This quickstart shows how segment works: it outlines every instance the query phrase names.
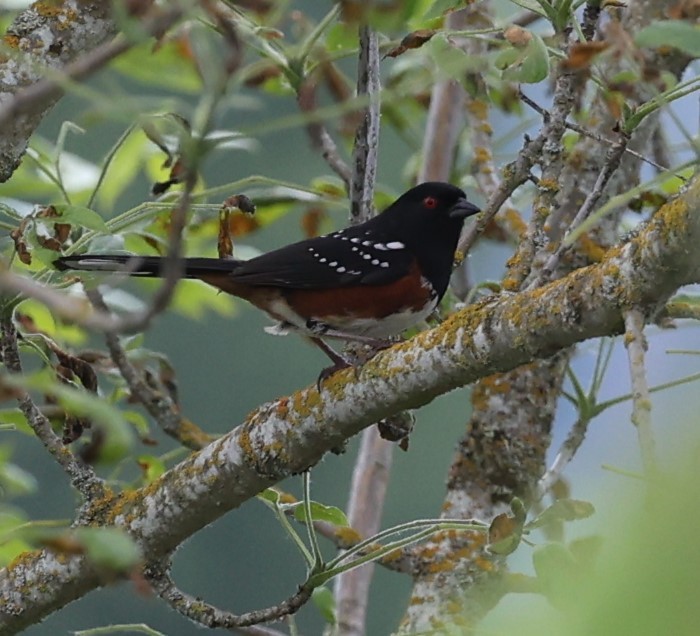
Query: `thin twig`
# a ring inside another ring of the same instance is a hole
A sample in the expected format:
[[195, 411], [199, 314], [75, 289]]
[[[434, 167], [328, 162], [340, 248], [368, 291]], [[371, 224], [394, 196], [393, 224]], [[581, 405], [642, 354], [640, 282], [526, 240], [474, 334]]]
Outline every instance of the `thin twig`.
[[[22, 114], [41, 111], [47, 103], [60, 97], [67, 82], [82, 80], [103, 67], [112, 60], [135, 46], [139, 42], [119, 35], [111, 41], [96, 48], [86, 55], [67, 65], [59, 71], [55, 71], [56, 77], [43, 79], [20, 90], [0, 108], [0, 127], [5, 126], [13, 119]], [[142, 28], [146, 33], [159, 37], [182, 16], [182, 9], [175, 7], [163, 12], [158, 7], [156, 15], [144, 21]]]
[[641, 451], [642, 462], [645, 475], [649, 478], [653, 478], [657, 473], [651, 417], [651, 401], [649, 388], [646, 375], [645, 358], [647, 343], [644, 333], [645, 318], [643, 312], [637, 308], [631, 308], [624, 312], [625, 330], [624, 341], [628, 354], [632, 391], [632, 413], [631, 418], [636, 428]]
[[533, 140], [527, 139], [516, 160], [507, 165], [502, 172], [504, 176], [496, 191], [490, 196], [476, 222], [470, 226], [460, 239], [457, 249], [461, 254], [466, 254], [484, 229], [518, 187], [527, 181], [530, 176], [530, 170], [535, 163], [542, 150], [545, 138], [541, 134]]
[[370, 218], [374, 213], [373, 199], [377, 168], [380, 116], [380, 60], [377, 33], [370, 27], [364, 24], [360, 29], [359, 39], [360, 45], [358, 68], [357, 95], [361, 96], [366, 94], [369, 98], [369, 103], [364, 110], [362, 120], [356, 131], [352, 160], [352, 175], [350, 192], [351, 210], [350, 220], [354, 224], [360, 223]]
[[[587, 137], [605, 145], [613, 146], [619, 142], [611, 139], [600, 134], [587, 129], [573, 122], [565, 121], [565, 127], [583, 136]], [[664, 167], [670, 162], [666, 161], [659, 163], [630, 148], [626, 147], [624, 152], [655, 168], [661, 173], [671, 169]], [[520, 90], [519, 93], [519, 98], [527, 105], [545, 118], [549, 118], [550, 114], [547, 110], [539, 105]]]
[[[72, 486], [89, 501], [104, 495], [104, 484], [97, 476], [91, 466], [80, 461], [63, 443], [59, 437], [54, 431], [49, 420], [36, 405], [29, 394], [22, 389], [17, 389], [19, 407], [36, 436], [67, 474], [70, 478]], [[2, 357], [5, 367], [10, 373], [19, 375], [23, 373], [17, 342], [17, 333], [10, 317], [4, 317], [1, 322], [1, 343]]]
[[629, 140], [629, 136], [621, 135], [617, 143], [609, 148], [605, 161], [598, 175], [593, 188], [584, 201], [575, 216], [558, 247], [550, 256], [542, 268], [540, 273], [529, 286], [531, 288], [536, 287], [549, 280], [562, 258], [573, 247], [567, 243], [567, 239], [571, 234], [589, 215], [600, 199], [607, 184], [614, 173], [619, 167], [620, 161]]
[[584, 441], [591, 419], [590, 417], [579, 416], [569, 432], [568, 436], [562, 444], [556, 455], [554, 460], [549, 468], [540, 479], [537, 484], [533, 500], [537, 501], [543, 497], [561, 477], [564, 469], [573, 458]]
[[174, 609], [196, 623], [211, 628], [221, 628], [228, 629], [249, 627], [262, 623], [277, 620], [296, 612], [311, 598], [312, 588], [308, 587], [300, 587], [299, 591], [277, 605], [267, 608], [253, 611], [238, 615], [220, 609], [180, 590], [171, 578], [169, 562], [149, 564], [144, 570], [145, 575], [156, 593]]
[[[322, 122], [310, 120], [305, 126], [313, 147], [321, 149], [321, 155], [328, 165], [342, 180], [348, 191], [350, 191], [352, 174], [349, 166], [341, 157], [335, 142]], [[297, 93], [297, 102], [301, 111], [305, 113], [312, 113], [316, 110], [315, 85], [312, 81], [308, 79], [300, 84]]]

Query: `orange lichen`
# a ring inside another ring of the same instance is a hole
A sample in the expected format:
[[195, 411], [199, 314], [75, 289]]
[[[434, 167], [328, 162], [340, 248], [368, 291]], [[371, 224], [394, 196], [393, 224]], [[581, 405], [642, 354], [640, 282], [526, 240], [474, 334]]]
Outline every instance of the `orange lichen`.
[[491, 162], [492, 158], [491, 153], [488, 148], [482, 147], [475, 147], [473, 153], [474, 151], [474, 159], [477, 164], [482, 164]]
[[349, 527], [337, 527], [334, 531], [334, 535], [341, 545], [341, 547], [351, 547], [362, 541], [362, 537], [354, 528], [347, 526]]
[[404, 555], [401, 549], [397, 549], [392, 551], [391, 551], [386, 554], [381, 558], [381, 562], [387, 564], [385, 563], [390, 563], [399, 559]]
[[577, 246], [583, 254], [587, 257], [590, 262], [598, 262], [602, 261], [606, 253], [606, 249], [597, 243], [587, 234], [583, 234], [578, 240]]
[[546, 192], [555, 193], [559, 191], [560, 187], [558, 182], [554, 179], [545, 179], [540, 179], [537, 183], [539, 189]]
[[519, 237], [524, 235], [527, 230], [527, 226], [518, 210], [511, 207], [507, 207], [501, 211], [501, 216], [510, 233]]
[[486, 572], [492, 572], [495, 568], [494, 562], [484, 556], [480, 556], [474, 559], [474, 563], [481, 571]]
[[484, 100], [474, 99], [468, 101], [467, 106], [467, 110], [476, 118], [480, 120], [486, 120], [488, 117], [489, 108], [488, 103]]
[[433, 574], [436, 573], [453, 570], [455, 566], [455, 561], [449, 558], [448, 558], [437, 561], [435, 561], [427, 565], [426, 571]]
[[11, 34], [5, 34], [2, 38], [3, 44], [8, 47], [17, 49], [19, 47], [20, 39], [17, 35]]

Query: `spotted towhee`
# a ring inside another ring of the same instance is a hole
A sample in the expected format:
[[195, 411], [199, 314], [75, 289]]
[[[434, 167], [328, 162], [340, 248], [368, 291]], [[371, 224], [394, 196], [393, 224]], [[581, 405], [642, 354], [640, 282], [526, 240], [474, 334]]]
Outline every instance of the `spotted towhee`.
[[[445, 183], [427, 182], [408, 190], [382, 213], [366, 222], [322, 236], [297, 242], [245, 261], [210, 258], [184, 258], [184, 277], [201, 280], [223, 291], [247, 300], [276, 320], [278, 324], [265, 330], [277, 334], [296, 332], [308, 337], [330, 357], [335, 365], [326, 372], [348, 366], [348, 362], [320, 338], [333, 338], [375, 345], [390, 336], [398, 334], [428, 317], [445, 294], [451, 274], [455, 249], [466, 217], [480, 212], [460, 188]], [[119, 272], [152, 277], [162, 275], [163, 258], [120, 255], [81, 255], [61, 257], [54, 262], [58, 269]]]

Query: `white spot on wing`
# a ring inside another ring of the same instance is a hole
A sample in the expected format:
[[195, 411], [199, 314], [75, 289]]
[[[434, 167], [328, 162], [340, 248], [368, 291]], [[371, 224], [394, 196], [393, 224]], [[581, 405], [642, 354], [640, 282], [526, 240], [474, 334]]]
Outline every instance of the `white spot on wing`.
[[386, 248], [393, 250], [402, 249], [406, 248], [404, 244], [398, 241], [394, 241], [386, 244]]

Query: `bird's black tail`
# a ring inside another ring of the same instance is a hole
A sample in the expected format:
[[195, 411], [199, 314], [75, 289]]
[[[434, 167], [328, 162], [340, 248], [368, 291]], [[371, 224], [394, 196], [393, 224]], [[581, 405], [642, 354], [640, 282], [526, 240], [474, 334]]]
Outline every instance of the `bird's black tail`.
[[[132, 276], [161, 277], [166, 259], [162, 257], [121, 255], [81, 255], [60, 257], [54, 261], [55, 268], [62, 271], [68, 270], [118, 272]], [[203, 275], [232, 272], [242, 261], [213, 258], [186, 258], [181, 260], [184, 266], [183, 277], [188, 278], [199, 278]]]

